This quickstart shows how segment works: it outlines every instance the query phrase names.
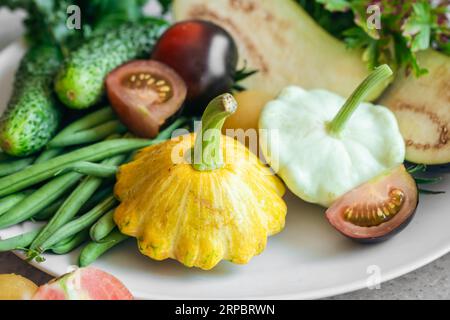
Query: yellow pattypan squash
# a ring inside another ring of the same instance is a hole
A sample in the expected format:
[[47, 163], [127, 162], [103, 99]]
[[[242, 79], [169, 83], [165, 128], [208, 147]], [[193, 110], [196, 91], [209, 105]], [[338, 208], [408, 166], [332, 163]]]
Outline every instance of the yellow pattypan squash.
[[223, 259], [239, 264], [244, 264], [264, 250], [268, 237], [281, 231], [284, 227], [287, 208], [282, 198], [285, 192], [284, 185], [258, 158], [239, 142], [220, 133], [221, 128], [226, 118], [236, 110], [237, 104], [232, 95], [226, 94], [213, 100], [209, 105], [202, 119], [202, 129], [199, 135], [190, 134], [141, 150], [132, 162], [121, 167], [118, 176], [115, 192], [121, 203], [115, 213], [115, 220], [121, 232], [137, 239], [139, 249], [143, 254], [156, 260], [175, 259], [189, 267], [197, 267], [207, 270], [212, 268]]

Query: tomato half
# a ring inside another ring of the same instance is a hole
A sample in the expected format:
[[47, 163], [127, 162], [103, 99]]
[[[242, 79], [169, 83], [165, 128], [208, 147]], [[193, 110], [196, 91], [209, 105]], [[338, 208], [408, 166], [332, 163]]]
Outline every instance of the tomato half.
[[111, 104], [121, 120], [128, 128], [132, 132], [140, 137], [149, 138], [153, 138], [157, 136], [161, 128], [165, 125], [168, 120], [180, 111], [186, 97], [187, 91], [186, 85], [180, 76], [171, 68], [159, 62], [150, 60], [136, 60], [128, 63], [111, 72], [106, 79], [106, 83], [107, 93]]
[[344, 235], [354, 240], [362, 242], [378, 242], [387, 239], [403, 229], [411, 220], [415, 212], [418, 205], [418, 190], [414, 178], [408, 173], [403, 165], [401, 165], [393, 170], [377, 177], [372, 180], [349, 192], [336, 201], [326, 212], [327, 219], [336, 229]]

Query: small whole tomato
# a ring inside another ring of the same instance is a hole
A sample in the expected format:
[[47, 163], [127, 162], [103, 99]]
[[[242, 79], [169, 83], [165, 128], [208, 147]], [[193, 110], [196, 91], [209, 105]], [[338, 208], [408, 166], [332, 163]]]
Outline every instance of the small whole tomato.
[[198, 20], [191, 20], [175, 24], [163, 34], [156, 45], [152, 54], [152, 59], [163, 63], [174, 69], [185, 81], [188, 91], [187, 98], [188, 114], [201, 115], [210, 100], [219, 95], [230, 91], [233, 85], [238, 59], [238, 50], [235, 42], [228, 32], [214, 23]]

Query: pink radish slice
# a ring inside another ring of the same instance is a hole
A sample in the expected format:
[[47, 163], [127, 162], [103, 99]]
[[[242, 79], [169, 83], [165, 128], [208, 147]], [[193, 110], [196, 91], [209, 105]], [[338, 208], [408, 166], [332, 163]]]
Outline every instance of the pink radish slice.
[[128, 289], [115, 277], [105, 272], [95, 268], [90, 267], [86, 268], [80, 268], [73, 272], [56, 279], [45, 285], [41, 286], [33, 297], [33, 300], [132, 300], [133, 297]]

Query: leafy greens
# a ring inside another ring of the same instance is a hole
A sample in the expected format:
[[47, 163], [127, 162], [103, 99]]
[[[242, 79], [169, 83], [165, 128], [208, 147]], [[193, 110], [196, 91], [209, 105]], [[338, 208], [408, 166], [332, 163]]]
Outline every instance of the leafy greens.
[[[432, 48], [439, 50], [450, 56], [450, 28], [449, 24], [450, 0], [438, 0], [434, 1], [422, 0], [297, 0], [323, 28], [335, 36], [345, 41], [350, 48], [359, 48], [364, 49], [363, 58], [371, 68], [387, 62], [394, 68], [406, 67], [408, 71], [412, 69], [417, 77], [428, 72], [419, 65], [416, 56], [417, 52]], [[370, 29], [367, 22], [372, 13], [368, 13], [368, 6], [376, 5], [380, 10], [381, 29]]]
[[[20, 9], [26, 11], [27, 15], [25, 22], [27, 33], [27, 39], [31, 44], [50, 43], [57, 45], [62, 49], [63, 53], [78, 45], [82, 40], [90, 36], [91, 34], [106, 31], [119, 24], [126, 22], [135, 22], [144, 18], [143, 11], [143, 7], [148, 0], [129, 0], [125, 1], [121, 0], [0, 0], [0, 7], [6, 7], [13, 10]], [[68, 10], [69, 5], [75, 5], [80, 8], [81, 16], [81, 30], [67, 28]]]

